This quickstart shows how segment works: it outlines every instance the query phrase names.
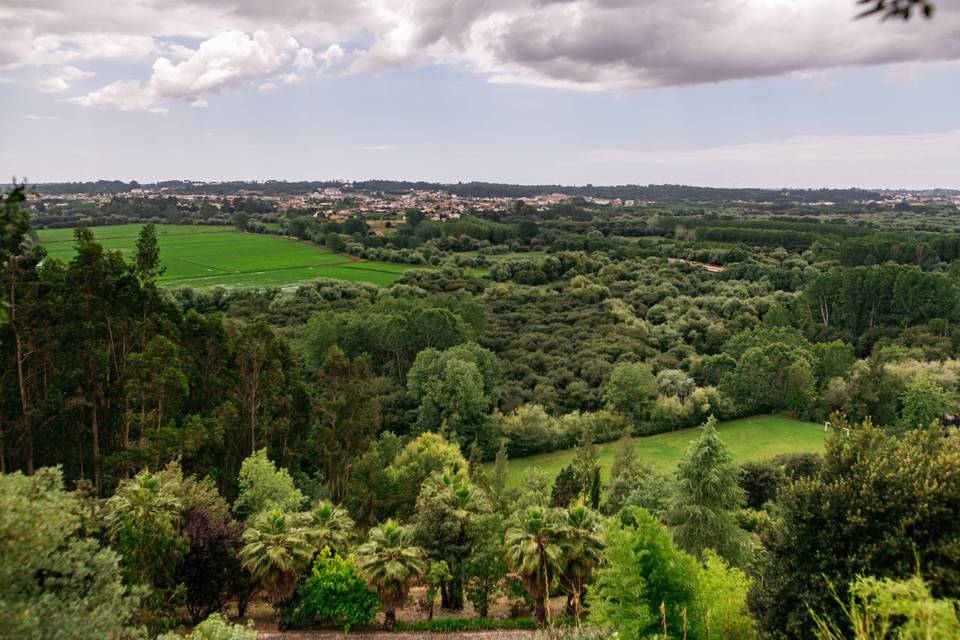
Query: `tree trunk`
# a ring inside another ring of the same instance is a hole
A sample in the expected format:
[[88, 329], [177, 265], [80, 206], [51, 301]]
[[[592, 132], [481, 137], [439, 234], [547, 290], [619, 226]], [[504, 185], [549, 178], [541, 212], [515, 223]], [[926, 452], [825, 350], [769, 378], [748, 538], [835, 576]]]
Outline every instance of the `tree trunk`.
[[383, 627], [385, 631], [393, 631], [396, 625], [396, 614], [395, 610], [386, 610], [385, 613], [385, 618]]
[[538, 594], [535, 598], [534, 619], [539, 628], [545, 627], [547, 623], [547, 616], [546, 611], [545, 596]]
[[101, 488], [101, 457], [98, 422], [97, 399], [97, 393], [94, 391], [91, 407], [92, 452], [93, 460], [94, 484], [97, 498], [102, 497]]

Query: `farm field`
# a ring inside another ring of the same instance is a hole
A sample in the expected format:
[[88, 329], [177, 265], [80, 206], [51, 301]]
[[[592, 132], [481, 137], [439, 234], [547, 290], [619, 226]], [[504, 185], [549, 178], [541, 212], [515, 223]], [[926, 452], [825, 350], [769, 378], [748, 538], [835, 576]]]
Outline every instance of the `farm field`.
[[[718, 431], [722, 440], [730, 449], [737, 463], [768, 458], [779, 454], [822, 451], [826, 435], [821, 425], [797, 420], [779, 415], [763, 415], [720, 423]], [[632, 439], [638, 459], [659, 471], [668, 472], [672, 470], [688, 447], [699, 435], [697, 427]], [[517, 486], [524, 475], [532, 469], [539, 469], [552, 480], [574, 457], [575, 449], [560, 451], [508, 460], [507, 487]], [[603, 477], [607, 481], [618, 442], [597, 445], [599, 463]]]
[[[161, 261], [167, 270], [158, 280], [166, 287], [247, 286], [285, 286], [320, 277], [367, 282], [380, 286], [388, 286], [413, 266], [360, 260], [334, 253], [323, 248], [276, 236], [248, 234], [229, 227], [178, 225], [157, 225]], [[127, 257], [133, 254], [141, 224], [91, 227], [96, 238], [106, 249], [119, 250]], [[67, 261], [74, 255], [73, 229], [45, 229], [38, 231], [40, 242], [46, 248], [49, 257]]]

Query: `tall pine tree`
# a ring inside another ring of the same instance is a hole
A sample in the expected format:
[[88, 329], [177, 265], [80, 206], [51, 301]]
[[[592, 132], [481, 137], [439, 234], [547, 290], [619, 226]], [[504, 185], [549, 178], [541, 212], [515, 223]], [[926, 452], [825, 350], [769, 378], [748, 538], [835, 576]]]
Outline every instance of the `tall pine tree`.
[[745, 493], [738, 483], [740, 470], [732, 461], [731, 455], [717, 434], [715, 417], [711, 416], [703, 427], [701, 436], [688, 450], [678, 465], [676, 491], [668, 512], [668, 523], [672, 525], [676, 542], [683, 549], [702, 558], [706, 549], [710, 547], [732, 564], [742, 564], [746, 554], [746, 533], [736, 525], [732, 512], [744, 505]]

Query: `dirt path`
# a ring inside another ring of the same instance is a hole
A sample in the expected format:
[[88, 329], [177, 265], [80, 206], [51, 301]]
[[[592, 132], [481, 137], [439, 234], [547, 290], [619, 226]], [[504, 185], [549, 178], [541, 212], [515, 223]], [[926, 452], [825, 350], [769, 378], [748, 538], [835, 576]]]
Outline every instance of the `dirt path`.
[[676, 258], [667, 258], [668, 262], [673, 263], [682, 263], [704, 269], [709, 272], [714, 273], [719, 273], [725, 271], [725, 266], [700, 262]]
[[[437, 640], [441, 637], [445, 640], [531, 640], [536, 637], [536, 632], [529, 630], [491, 630], [487, 631], [437, 633], [421, 632], [396, 632], [390, 633], [379, 631], [353, 631], [345, 638], [360, 640]], [[282, 632], [266, 630], [258, 630], [258, 640], [344, 640], [345, 636], [338, 632], [330, 630], [304, 631], [292, 631]]]

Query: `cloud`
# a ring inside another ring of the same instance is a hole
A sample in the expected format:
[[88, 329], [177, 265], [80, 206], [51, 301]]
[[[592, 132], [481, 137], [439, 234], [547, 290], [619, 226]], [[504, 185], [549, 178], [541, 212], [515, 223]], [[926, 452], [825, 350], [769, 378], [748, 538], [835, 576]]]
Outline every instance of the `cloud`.
[[259, 77], [278, 72], [288, 64], [299, 47], [294, 38], [275, 38], [264, 32], [256, 32], [250, 36], [240, 31], [227, 31], [203, 42], [195, 52], [180, 63], [174, 63], [164, 56], [154, 63], [150, 86], [158, 96], [195, 102], [206, 94], [218, 92], [225, 88], [239, 86]]
[[143, 87], [139, 82], [132, 80], [118, 80], [83, 96], [71, 98], [70, 101], [85, 107], [102, 108], [114, 108], [124, 112], [137, 111], [146, 111], [161, 114], [166, 113], [167, 109], [155, 106], [155, 93], [148, 87]]
[[397, 149], [395, 145], [385, 144], [379, 144], [377, 145], [372, 145], [362, 146], [360, 150], [367, 151], [388, 151]]
[[[479, 0], [378, 0], [374, 1], [234, 0], [86, 0], [82, 3], [59, 0], [0, 0], [0, 67], [49, 66], [102, 58], [153, 61], [149, 88], [158, 100], [174, 99], [196, 104], [205, 96], [236, 87], [286, 84], [340, 68], [356, 74], [432, 64], [453, 64], [479, 72], [495, 83], [519, 83], [582, 90], [638, 90], [774, 76], [811, 76], [840, 67], [960, 60], [960, 12], [957, 0], [941, 0], [935, 20], [888, 21], [852, 19], [858, 9], [854, 0]], [[62, 91], [64, 84], [48, 79], [43, 88]]]
[[53, 93], [67, 91], [70, 87], [72, 82], [82, 79], [93, 77], [96, 73], [67, 65], [60, 68], [55, 74], [44, 79], [37, 83], [36, 88], [40, 91]]

